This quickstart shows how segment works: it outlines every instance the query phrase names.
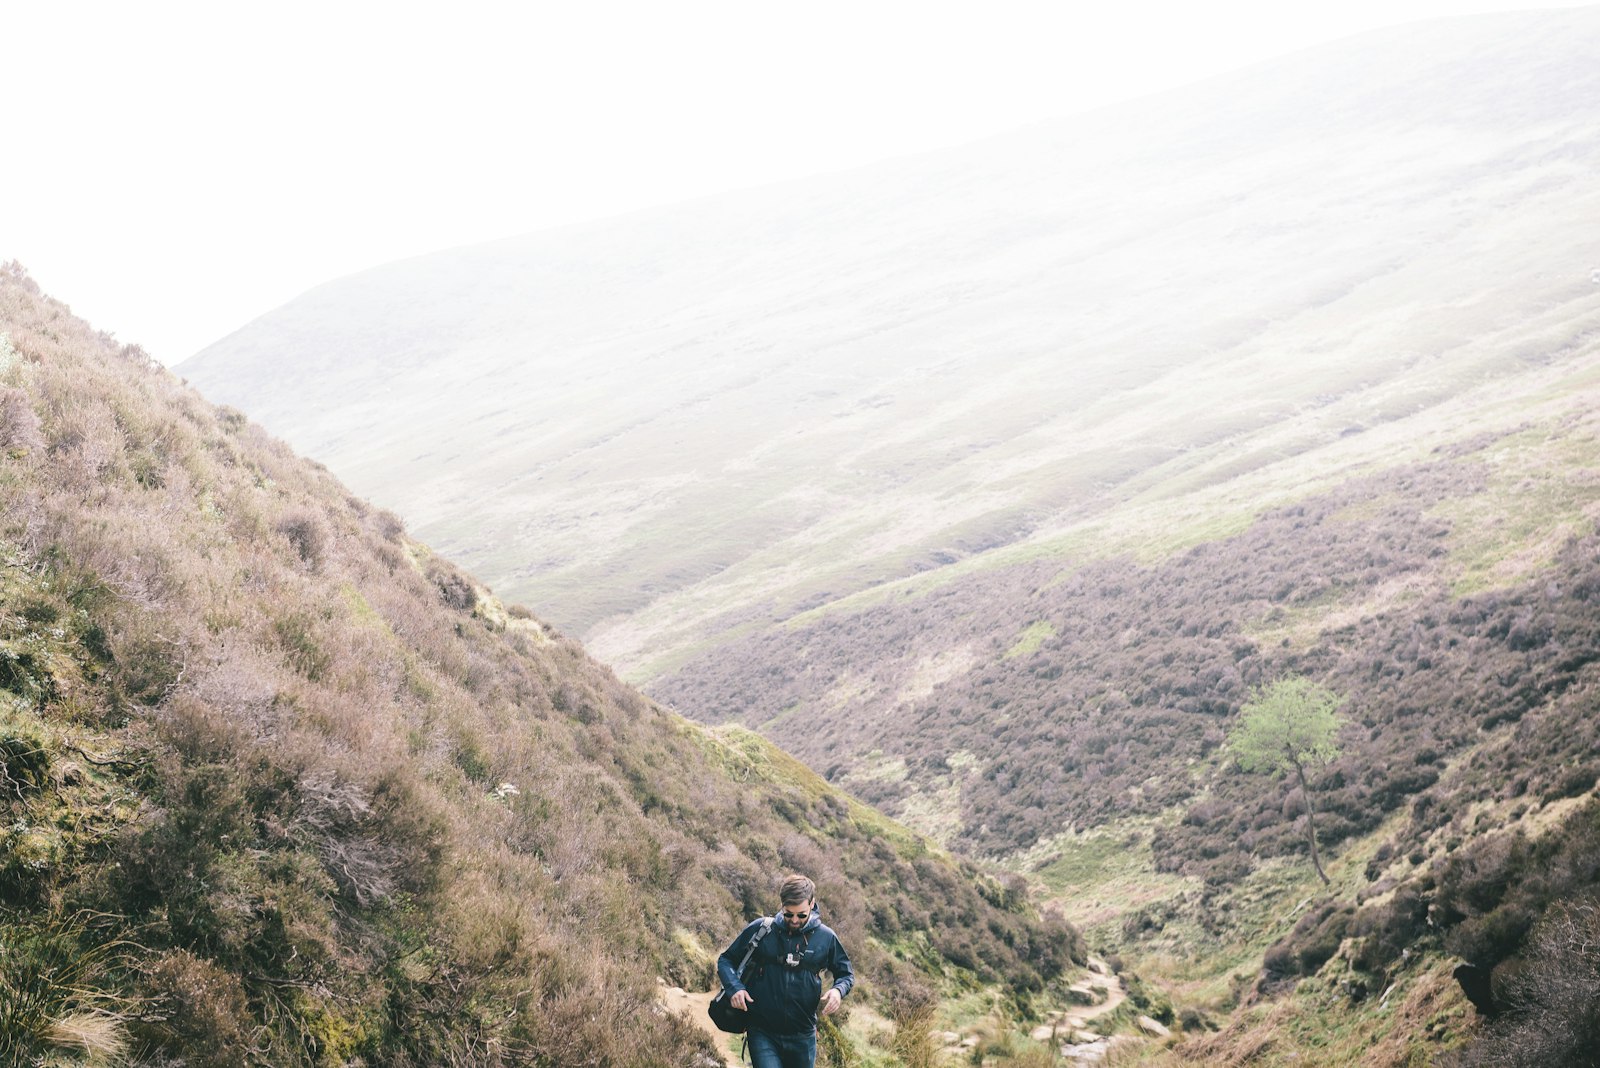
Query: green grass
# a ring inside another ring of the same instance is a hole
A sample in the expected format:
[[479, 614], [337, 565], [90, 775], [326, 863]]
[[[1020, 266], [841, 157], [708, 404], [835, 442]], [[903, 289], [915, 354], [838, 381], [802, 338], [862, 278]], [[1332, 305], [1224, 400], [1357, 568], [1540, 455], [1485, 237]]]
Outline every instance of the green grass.
[[1419, 954], [1397, 975], [1387, 1000], [1374, 995], [1357, 1004], [1322, 976], [1303, 980], [1291, 994], [1260, 1001], [1235, 1013], [1218, 1036], [1202, 1038], [1201, 1052], [1183, 1045], [1172, 1050], [1151, 1046], [1130, 1050], [1126, 1063], [1161, 1068], [1180, 1068], [1197, 1063], [1242, 1064], [1293, 1064], [1313, 1068], [1346, 1068], [1351, 1065], [1393, 1065], [1417, 1068], [1441, 1063], [1440, 1056], [1462, 1045], [1478, 1022], [1450, 974], [1456, 962], [1433, 954]]
[[[1369, 835], [1342, 843], [1324, 859], [1332, 885], [1324, 889], [1307, 860], [1286, 857], [1263, 862], [1236, 884], [1213, 889], [1211, 908], [1221, 933], [1203, 928], [1194, 907], [1204, 889], [1198, 880], [1156, 871], [1148, 842], [1158, 819], [1121, 820], [1081, 834], [1062, 834], [1009, 863], [1032, 878], [1101, 953], [1119, 953], [1139, 977], [1170, 993], [1176, 1003], [1225, 1012], [1241, 979], [1253, 981], [1260, 968], [1263, 952], [1292, 928], [1308, 902], [1326, 899], [1354, 901], [1357, 891], [1366, 886], [1365, 867], [1380, 845], [1391, 837], [1404, 814], [1396, 814]], [[1123, 929], [1125, 921], [1142, 914], [1154, 917], [1158, 928], [1140, 933]], [[1176, 810], [1160, 820], [1177, 819]]]
[[1037, 651], [1045, 641], [1056, 636], [1057, 632], [1053, 624], [1047, 621], [1036, 621], [1024, 629], [1016, 641], [1002, 657], [1007, 660], [1029, 655]]
[[1554, 549], [1574, 535], [1592, 528], [1600, 498], [1600, 443], [1592, 414], [1579, 427], [1541, 424], [1496, 442], [1478, 455], [1491, 467], [1488, 490], [1481, 495], [1453, 500], [1437, 508], [1434, 514], [1452, 524], [1451, 566], [1455, 573], [1451, 591], [1459, 597], [1520, 582], [1547, 565]]
[[913, 857], [932, 853], [945, 854], [941, 848], [905, 826], [847, 795], [840, 794], [817, 773], [761, 735], [742, 726], [731, 724], [710, 728], [688, 721], [680, 721], [678, 727], [708, 754], [734, 780], [741, 783], [755, 781], [797, 790], [812, 802], [827, 796], [844, 798], [850, 820], [869, 835], [882, 839], [904, 855]]

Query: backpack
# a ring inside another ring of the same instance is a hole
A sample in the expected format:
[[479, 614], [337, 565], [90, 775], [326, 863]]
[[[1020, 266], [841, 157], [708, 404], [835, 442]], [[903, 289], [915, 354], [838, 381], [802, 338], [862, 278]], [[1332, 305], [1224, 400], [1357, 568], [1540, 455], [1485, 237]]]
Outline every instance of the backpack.
[[[748, 1025], [748, 1011], [735, 1009], [731, 1004], [731, 991], [723, 987], [711, 1001], [708, 1007], [708, 1014], [714, 1025], [721, 1031], [737, 1034], [746, 1032]], [[736, 978], [741, 979], [748, 963], [762, 938], [768, 933], [773, 923], [772, 917], [765, 917], [736, 971]]]

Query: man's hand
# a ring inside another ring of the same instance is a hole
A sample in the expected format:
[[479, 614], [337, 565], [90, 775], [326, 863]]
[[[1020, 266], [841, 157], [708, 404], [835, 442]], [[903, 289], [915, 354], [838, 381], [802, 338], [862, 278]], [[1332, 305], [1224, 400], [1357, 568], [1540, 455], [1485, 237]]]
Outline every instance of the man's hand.
[[748, 1006], [753, 1003], [754, 999], [744, 990], [739, 990], [732, 994], [730, 998], [730, 1004], [734, 1009], [742, 1011], [748, 1011]]
[[823, 999], [820, 1012], [824, 1015], [830, 1015], [839, 1009], [842, 999], [839, 990], [835, 987], [829, 989]]

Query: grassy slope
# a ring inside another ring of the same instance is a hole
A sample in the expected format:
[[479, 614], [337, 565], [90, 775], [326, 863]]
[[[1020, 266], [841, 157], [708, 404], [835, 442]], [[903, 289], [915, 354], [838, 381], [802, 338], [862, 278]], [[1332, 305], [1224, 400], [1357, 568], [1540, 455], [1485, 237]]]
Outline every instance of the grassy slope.
[[[0, 1054], [8, 1063], [244, 1065], [423, 1064], [702, 1064], [710, 1049], [696, 1026], [650, 1010], [658, 978], [704, 990], [715, 950], [743, 920], [768, 906], [776, 873], [796, 865], [815, 873], [828, 914], [859, 958], [864, 1003], [886, 1004], [903, 989], [992, 990], [1022, 1011], [1071, 963], [1072, 934], [987, 877], [844, 795], [752, 733], [695, 726], [656, 707], [537, 620], [505, 608], [469, 578], [238, 414], [209, 405], [139, 353], [92, 331], [10, 265], [0, 275], [0, 891], [6, 971], [0, 977]], [[909, 931], [921, 931], [917, 953], [900, 952]]]

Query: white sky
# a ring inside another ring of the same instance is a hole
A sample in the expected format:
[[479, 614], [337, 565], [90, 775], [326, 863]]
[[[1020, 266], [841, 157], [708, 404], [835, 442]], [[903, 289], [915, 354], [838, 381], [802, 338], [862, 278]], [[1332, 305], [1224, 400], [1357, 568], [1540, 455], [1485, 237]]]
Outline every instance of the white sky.
[[361, 3], [8, 0], [0, 10], [0, 58], [7, 148], [0, 162], [0, 260], [19, 259], [42, 285], [96, 325], [172, 364], [321, 281], [396, 258], [943, 146], [1165, 88], [1369, 28], [1446, 14], [1578, 5], [1510, 0], [1344, 0], [1315, 7], [1278, 0], [1095, 3], [1012, 0], [809, 0], [785, 4], [707, 0]]

